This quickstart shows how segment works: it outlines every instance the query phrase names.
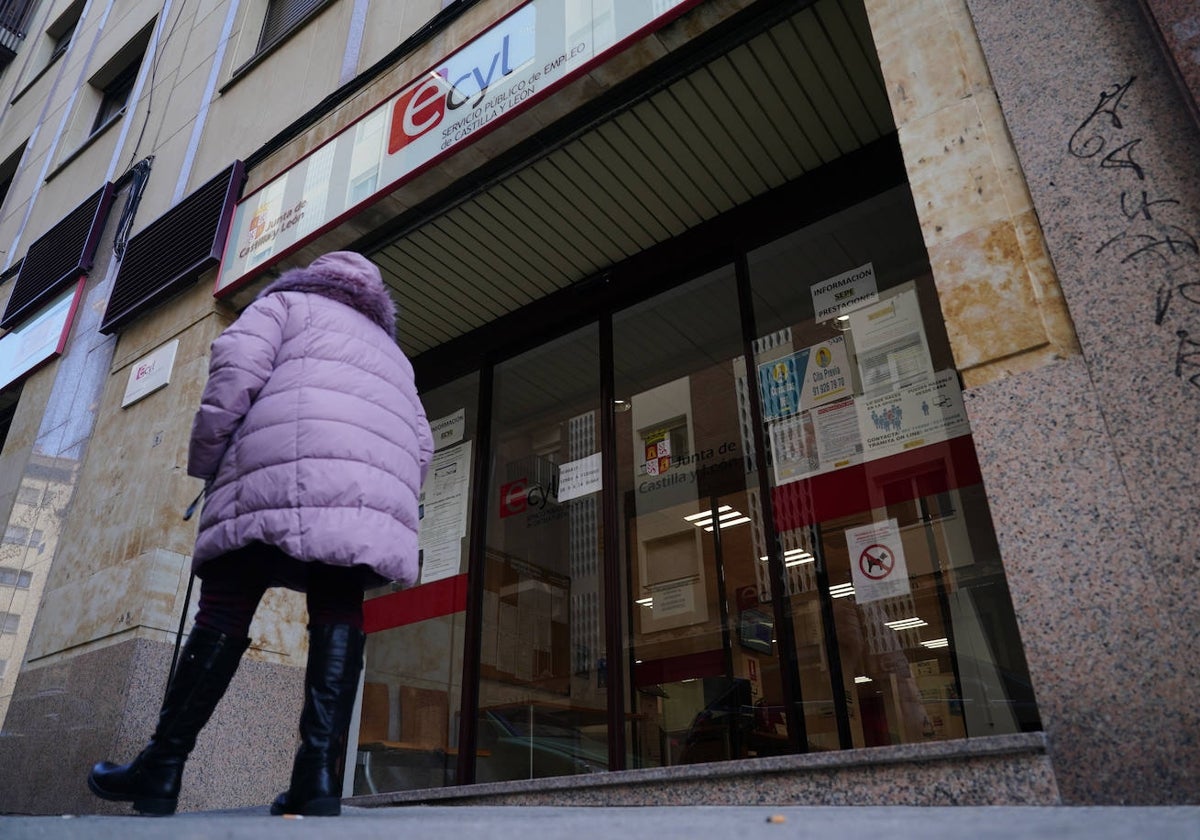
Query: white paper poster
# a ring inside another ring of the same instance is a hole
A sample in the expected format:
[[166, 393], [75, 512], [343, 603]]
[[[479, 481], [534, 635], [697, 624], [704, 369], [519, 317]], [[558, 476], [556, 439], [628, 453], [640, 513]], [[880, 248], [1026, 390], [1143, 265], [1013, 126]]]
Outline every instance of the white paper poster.
[[691, 614], [695, 609], [695, 582], [691, 580], [684, 580], [662, 584], [652, 587], [654, 619], [661, 619]]
[[817, 448], [822, 471], [838, 469], [863, 461], [864, 448], [854, 398], [849, 398], [816, 408], [813, 413]]
[[559, 477], [557, 499], [560, 503], [602, 490], [602, 455], [598, 452], [584, 458], [563, 464], [559, 468]]
[[770, 440], [776, 485], [781, 485], [802, 479], [818, 472], [820, 465], [819, 454], [816, 442], [816, 433], [811, 412], [806, 411], [770, 424]]
[[849, 315], [849, 323], [857, 358], [863, 393], [869, 396], [896, 389], [910, 383], [932, 379], [933, 366], [923, 326], [916, 291], [910, 288], [875, 304], [858, 310]]
[[783, 485], [806, 477], [831, 471], [863, 461], [863, 442], [854, 398], [848, 397], [770, 424], [770, 439], [776, 485]]
[[454, 539], [453, 541], [434, 544], [425, 546], [422, 550], [422, 557], [420, 583], [424, 584], [450, 577], [459, 574], [461, 565], [461, 539]]
[[910, 583], [897, 520], [892, 519], [845, 530], [856, 603], [860, 605], [886, 598], [910, 594]]
[[815, 320], [820, 323], [878, 300], [877, 282], [872, 263], [869, 262], [841, 274], [829, 278], [810, 287], [813, 303]]
[[934, 380], [906, 386], [896, 391], [872, 398], [857, 400], [859, 425], [867, 459], [875, 459], [971, 433], [956, 371], [948, 370], [939, 373]]
[[466, 535], [471, 463], [471, 441], [467, 441], [435, 453], [429, 468], [421, 495], [419, 540], [422, 551], [436, 550], [435, 547], [458, 541]]
[[459, 442], [463, 439], [465, 431], [465, 409], [460, 409], [447, 416], [429, 421], [435, 450], [439, 450], [445, 447]]

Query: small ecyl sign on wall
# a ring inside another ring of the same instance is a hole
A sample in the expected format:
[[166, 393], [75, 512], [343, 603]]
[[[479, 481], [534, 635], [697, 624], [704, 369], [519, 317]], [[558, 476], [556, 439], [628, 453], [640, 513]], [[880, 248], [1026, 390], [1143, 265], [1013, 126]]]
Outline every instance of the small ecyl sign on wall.
[[161, 346], [151, 353], [133, 364], [122, 402], [122, 408], [126, 408], [143, 398], [169, 384], [179, 340], [175, 339]]

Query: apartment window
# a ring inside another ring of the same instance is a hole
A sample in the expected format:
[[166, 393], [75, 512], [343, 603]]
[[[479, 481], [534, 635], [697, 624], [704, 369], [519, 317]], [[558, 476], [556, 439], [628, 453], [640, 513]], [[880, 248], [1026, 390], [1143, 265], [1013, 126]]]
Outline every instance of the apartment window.
[[71, 41], [74, 31], [74, 23], [71, 28], [54, 39], [54, 46], [50, 58], [51, 63], [65, 53]]
[[84, 4], [83, 0], [74, 3], [57, 19], [46, 29], [46, 35], [52, 41], [53, 47], [47, 65], [51, 64], [67, 51], [82, 13]]
[[10, 390], [0, 391], [0, 451], [2, 451], [15, 416], [18, 401], [20, 394], [20, 388], [16, 387]]
[[0, 165], [0, 206], [6, 197], [14, 178], [22, 156], [25, 146], [24, 142], [6, 158]]
[[102, 99], [93, 124], [91, 133], [95, 134], [120, 115], [126, 106], [135, 82], [142, 56], [139, 55], [137, 59], [119, 71], [115, 77], [102, 87]]
[[268, 49], [281, 41], [284, 37], [304, 23], [324, 7], [330, 4], [331, 0], [270, 0], [264, 20], [263, 27], [258, 46], [258, 53]]
[[0, 634], [16, 634], [18, 629], [20, 618], [19, 614], [4, 612], [0, 612]]
[[32, 576], [31, 572], [25, 571], [10, 567], [0, 567], [0, 585], [14, 587], [18, 589], [29, 589], [31, 584]]

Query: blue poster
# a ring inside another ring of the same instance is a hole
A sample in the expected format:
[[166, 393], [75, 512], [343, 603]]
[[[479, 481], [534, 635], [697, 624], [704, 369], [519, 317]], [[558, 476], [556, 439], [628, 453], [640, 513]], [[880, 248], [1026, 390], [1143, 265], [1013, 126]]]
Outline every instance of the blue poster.
[[810, 350], [806, 348], [783, 358], [759, 365], [758, 370], [759, 384], [764, 420], [777, 419], [795, 414], [800, 410], [802, 391]]

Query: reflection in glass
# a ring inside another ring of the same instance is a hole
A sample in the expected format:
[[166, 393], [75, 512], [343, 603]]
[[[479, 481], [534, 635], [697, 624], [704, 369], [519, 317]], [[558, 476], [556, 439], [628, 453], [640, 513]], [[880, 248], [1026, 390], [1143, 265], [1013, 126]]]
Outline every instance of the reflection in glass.
[[959, 382], [908, 189], [899, 187], [751, 253], [749, 267], [759, 337], [755, 349], [776, 527], [784, 552], [802, 552], [814, 561], [788, 567], [788, 586], [809, 749], [837, 749], [1027, 731], [1040, 727], [971, 440]]
[[788, 739], [770, 589], [763, 557], [766, 553], [747, 404], [748, 387], [734, 274], [730, 266], [613, 316], [615, 393], [630, 409], [616, 413], [619, 517], [623, 530], [624, 620], [628, 630], [628, 766], [662, 766], [786, 752]]
[[607, 769], [607, 690], [601, 559], [600, 483], [587, 468], [600, 452], [598, 328], [592, 325], [497, 366], [494, 376], [493, 425], [484, 574], [476, 771], [477, 782], [594, 772]]
[[[467, 527], [473, 495], [469, 482], [477, 412], [479, 374], [472, 374], [421, 395], [435, 434], [435, 453], [422, 495], [421, 568], [418, 585], [403, 591], [393, 584], [368, 592], [366, 608], [368, 636], [358, 732], [358, 748], [353, 791], [358, 794], [437, 787], [455, 783], [459, 710], [464, 643], [466, 574], [468, 550]], [[419, 621], [411, 620], [417, 604], [426, 615], [433, 604], [437, 614]]]

